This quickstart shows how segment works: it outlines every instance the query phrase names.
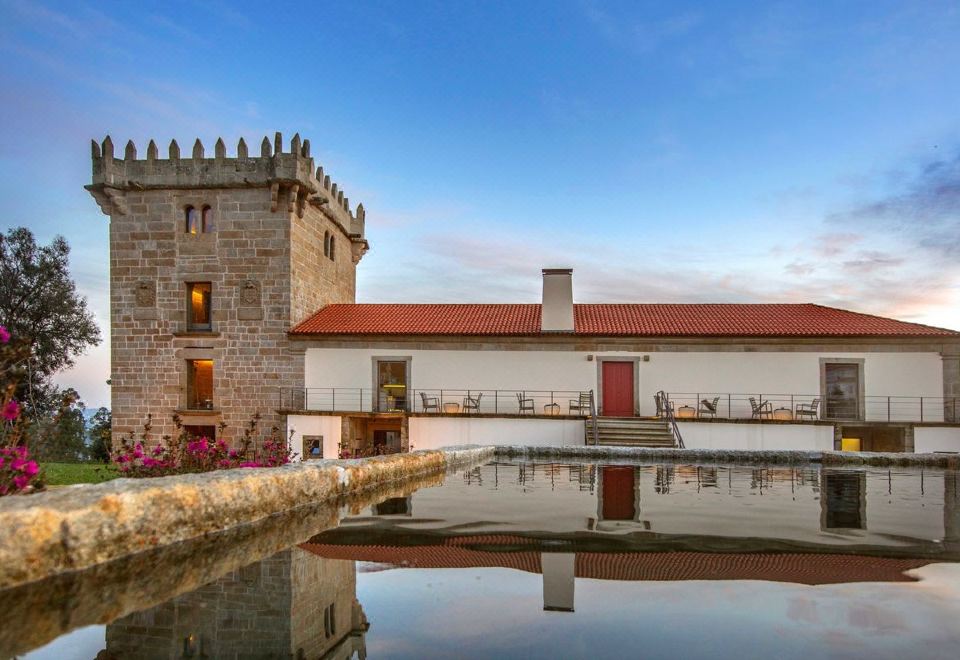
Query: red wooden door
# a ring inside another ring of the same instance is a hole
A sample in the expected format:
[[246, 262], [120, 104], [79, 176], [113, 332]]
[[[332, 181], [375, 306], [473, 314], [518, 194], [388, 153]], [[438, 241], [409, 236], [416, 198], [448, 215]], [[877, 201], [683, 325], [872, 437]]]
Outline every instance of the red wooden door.
[[633, 467], [601, 467], [602, 489], [602, 520], [634, 520], [636, 515], [635, 506], [635, 476]]
[[634, 362], [616, 362], [604, 361], [602, 365], [602, 416], [634, 416]]

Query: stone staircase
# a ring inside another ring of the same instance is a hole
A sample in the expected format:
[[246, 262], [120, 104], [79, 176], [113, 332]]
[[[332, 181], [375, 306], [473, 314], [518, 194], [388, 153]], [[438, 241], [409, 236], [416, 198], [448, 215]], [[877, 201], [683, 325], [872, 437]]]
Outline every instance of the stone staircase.
[[[666, 420], [657, 418], [615, 417], [596, 417], [599, 446], [660, 447], [675, 447], [675, 441]], [[586, 422], [586, 444], [593, 444], [593, 420], [589, 418]]]

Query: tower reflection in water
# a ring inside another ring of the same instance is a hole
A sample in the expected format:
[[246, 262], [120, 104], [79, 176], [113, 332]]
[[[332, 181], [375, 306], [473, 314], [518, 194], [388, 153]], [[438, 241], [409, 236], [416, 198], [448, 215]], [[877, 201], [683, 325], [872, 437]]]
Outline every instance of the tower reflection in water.
[[369, 625], [356, 595], [356, 570], [355, 561], [325, 558], [295, 547], [233, 572], [214, 582], [155, 607], [119, 619], [107, 626], [105, 651], [98, 656], [101, 660], [130, 657], [183, 658], [255, 657], [340, 658], [366, 657], [365, 635]]

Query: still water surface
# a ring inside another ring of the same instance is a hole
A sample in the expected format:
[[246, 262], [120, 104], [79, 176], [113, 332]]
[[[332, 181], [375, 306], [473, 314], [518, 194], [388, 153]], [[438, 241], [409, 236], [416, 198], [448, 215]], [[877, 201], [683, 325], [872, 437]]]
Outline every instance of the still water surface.
[[[246, 565], [206, 550], [212, 576], [220, 565], [230, 568], [199, 588], [179, 589], [167, 600], [139, 583], [148, 580], [184, 584], [190, 582], [160, 561], [145, 564], [98, 594], [103, 578], [69, 585], [71, 599], [79, 590], [101, 602], [146, 590], [111, 615], [108, 608], [94, 617], [109, 624], [78, 627], [23, 657], [32, 658], [330, 657], [443, 658], [485, 657], [680, 658], [956, 658], [960, 638], [960, 487], [957, 472], [936, 470], [829, 469], [816, 466], [766, 468], [700, 465], [563, 464], [495, 463], [453, 474], [416, 490], [345, 507], [339, 526], [305, 536], [303, 520], [258, 534], [258, 549], [272, 533], [283, 550]], [[52, 625], [24, 614], [16, 625]], [[75, 611], [63, 611], [58, 620], [84, 620]], [[280, 529], [302, 534], [290, 542]]]

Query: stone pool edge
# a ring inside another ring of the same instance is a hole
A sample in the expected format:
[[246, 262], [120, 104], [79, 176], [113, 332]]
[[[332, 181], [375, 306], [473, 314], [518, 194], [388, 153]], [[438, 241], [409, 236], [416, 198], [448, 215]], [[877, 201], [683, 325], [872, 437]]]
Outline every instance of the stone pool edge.
[[557, 460], [655, 460], [685, 462], [722, 463], [754, 465], [779, 465], [818, 464], [830, 466], [929, 467], [933, 468], [960, 469], [960, 454], [929, 454], [854, 452], [810, 450], [734, 450], [653, 448], [606, 446], [556, 446], [544, 447], [499, 445], [495, 447], [495, 457], [508, 459], [523, 458]]
[[152, 548], [177, 543], [257, 521], [277, 513], [308, 504], [327, 501], [373, 489], [395, 481], [487, 462], [495, 455], [493, 446], [420, 451], [354, 460], [307, 461], [274, 468], [238, 469], [146, 479], [119, 479], [95, 485], [79, 485], [31, 495], [0, 498], [0, 590], [65, 572], [84, 569]]
[[498, 446], [444, 448], [354, 460], [307, 461], [275, 468], [239, 469], [147, 479], [119, 479], [101, 484], [73, 486], [28, 496], [9, 496], [0, 500], [0, 590], [72, 570], [79, 570], [154, 548], [184, 541], [251, 523], [293, 508], [356, 494], [404, 479], [483, 463], [495, 458], [521, 458], [558, 461], [597, 460], [663, 461], [765, 465], [821, 464], [828, 466], [860, 465], [945, 468], [960, 469], [960, 455], [820, 451], [718, 450], [576, 446], [552, 447]]

